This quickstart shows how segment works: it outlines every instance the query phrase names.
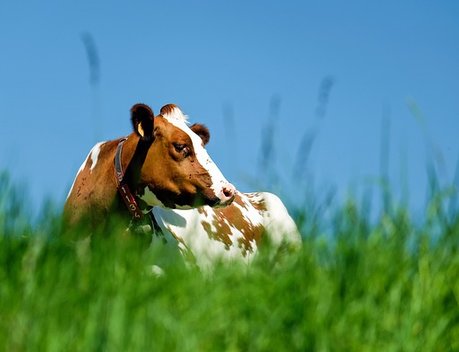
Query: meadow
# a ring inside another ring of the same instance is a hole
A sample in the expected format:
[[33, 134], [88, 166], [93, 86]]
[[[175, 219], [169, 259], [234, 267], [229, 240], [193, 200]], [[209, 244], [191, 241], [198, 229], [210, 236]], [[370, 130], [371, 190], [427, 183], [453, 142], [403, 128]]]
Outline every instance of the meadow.
[[[24, 209], [25, 199], [6, 175], [1, 174], [0, 186], [0, 351], [317, 351], [459, 351], [459, 215], [448, 207], [448, 199], [439, 191], [430, 198], [423, 221], [413, 221], [407, 208], [393, 206], [372, 220], [364, 202], [350, 200], [329, 208], [327, 226], [319, 225], [312, 215], [319, 209], [292, 209], [301, 229], [304, 241], [301, 251], [287, 255], [274, 264], [263, 252], [249, 269], [235, 265], [217, 265], [211, 276], [186, 267], [176, 252], [162, 248], [146, 251], [133, 243], [120, 240], [114, 232], [85, 255], [78, 256], [74, 248], [60, 238], [61, 229], [59, 211], [51, 206], [45, 207], [39, 219], [32, 222]], [[161, 277], [153, 277], [147, 268], [153, 263], [162, 263], [167, 273]]]

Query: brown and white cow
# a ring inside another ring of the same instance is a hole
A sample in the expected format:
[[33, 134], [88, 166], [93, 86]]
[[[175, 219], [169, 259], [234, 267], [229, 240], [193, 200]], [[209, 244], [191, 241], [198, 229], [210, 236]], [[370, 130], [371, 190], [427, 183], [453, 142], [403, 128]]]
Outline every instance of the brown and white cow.
[[232, 184], [227, 181], [204, 148], [210, 137], [208, 129], [200, 124], [188, 125], [187, 118], [178, 107], [172, 104], [164, 106], [156, 117], [147, 105], [137, 104], [131, 108], [131, 119], [134, 131], [128, 137], [96, 144], [83, 163], [69, 192], [64, 209], [66, 220], [72, 224], [84, 220], [96, 227], [114, 215], [130, 220], [150, 213], [165, 236], [177, 245], [184, 255], [193, 257], [197, 265], [203, 268], [208, 267], [217, 259], [227, 259], [240, 258], [249, 262], [267, 233], [270, 244], [279, 245], [285, 242], [300, 244], [300, 237], [294, 223], [280, 199], [269, 193], [242, 194], [237, 192]]

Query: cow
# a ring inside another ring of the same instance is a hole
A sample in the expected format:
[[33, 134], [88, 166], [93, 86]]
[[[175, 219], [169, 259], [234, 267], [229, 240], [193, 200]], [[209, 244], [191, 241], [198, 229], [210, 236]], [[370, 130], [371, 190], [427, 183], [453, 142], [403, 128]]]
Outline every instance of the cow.
[[165, 241], [175, 243], [185, 257], [189, 258], [201, 268], [209, 268], [215, 260], [237, 258], [249, 263], [263, 240], [279, 247], [286, 242], [297, 246], [301, 241], [297, 228], [282, 202], [277, 196], [269, 193], [241, 193], [226, 179], [207, 153], [205, 146], [210, 140], [209, 130], [202, 124], [189, 124], [186, 115], [173, 103], [162, 107], [159, 115], [155, 116], [149, 105], [138, 103], [130, 109], [133, 132], [128, 136], [105, 142], [96, 143], [81, 166], [68, 194], [64, 209], [64, 217], [67, 224], [72, 225], [83, 222], [95, 228], [104, 224], [111, 218], [123, 219], [129, 229], [142, 228], [142, 232], [149, 234], [148, 241], [159, 235]]

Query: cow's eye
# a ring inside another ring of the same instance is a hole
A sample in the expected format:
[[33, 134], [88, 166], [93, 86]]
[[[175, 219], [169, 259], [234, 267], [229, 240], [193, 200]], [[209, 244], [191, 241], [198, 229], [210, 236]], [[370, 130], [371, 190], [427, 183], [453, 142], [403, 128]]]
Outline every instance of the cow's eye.
[[173, 143], [173, 145], [176, 151], [178, 152], [182, 152], [185, 147], [185, 145], [183, 144], [177, 143]]
[[189, 148], [185, 145], [187, 144], [173, 143], [174, 149], [175, 147], [176, 152], [183, 154], [184, 156], [188, 156], [189, 154]]

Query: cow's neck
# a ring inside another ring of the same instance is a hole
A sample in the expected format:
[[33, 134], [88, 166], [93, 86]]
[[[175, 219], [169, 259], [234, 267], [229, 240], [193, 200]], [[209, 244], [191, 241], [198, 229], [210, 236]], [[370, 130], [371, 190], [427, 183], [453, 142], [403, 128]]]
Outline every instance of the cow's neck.
[[[138, 190], [141, 172], [142, 166], [145, 160], [152, 142], [151, 140], [145, 140], [139, 138], [131, 158], [126, 169], [124, 178], [127, 183], [131, 189], [131, 191], [135, 193]], [[131, 138], [136, 138], [135, 136]]]
[[152, 142], [138, 138], [136, 135], [132, 134], [127, 138], [120, 140], [115, 155], [115, 173], [117, 180], [117, 190], [119, 195], [117, 199], [122, 201], [134, 219], [138, 220], [142, 218], [142, 208], [144, 211], [146, 207], [142, 207], [137, 194], [138, 189], [141, 188], [140, 182], [141, 170], [149, 149]]
[[[141, 202], [137, 195], [136, 189], [137, 191], [140, 181], [141, 169], [153, 141], [149, 140], [137, 139], [131, 136], [134, 140], [134, 145], [128, 138], [126, 141], [128, 148], [130, 145], [130, 150], [134, 149], [134, 153], [127, 153], [127, 166], [124, 175], [123, 182], [126, 183], [131, 191], [134, 198], [134, 202], [139, 206]], [[135, 212], [130, 211], [131, 215], [133, 216], [130, 223], [129, 228], [134, 230], [137, 235], [140, 235], [145, 238], [147, 243], [150, 243], [152, 234], [156, 234], [158, 236], [162, 236], [162, 231], [152, 213], [147, 217], [140, 215], [140, 217], [136, 216], [140, 209], [139, 207]], [[145, 227], [140, 225], [146, 225], [151, 226], [149, 231], [145, 231]]]

